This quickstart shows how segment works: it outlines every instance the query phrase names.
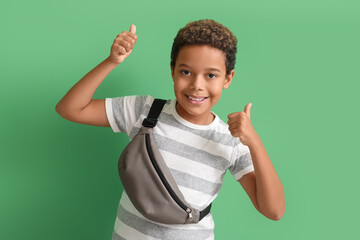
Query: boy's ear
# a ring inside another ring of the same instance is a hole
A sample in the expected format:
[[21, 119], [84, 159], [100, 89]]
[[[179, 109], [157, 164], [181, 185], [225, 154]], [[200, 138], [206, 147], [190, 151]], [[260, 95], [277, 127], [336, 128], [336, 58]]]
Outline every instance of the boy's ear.
[[172, 79], [174, 75], [174, 70], [172, 65], [171, 64], [170, 62], [171, 73]]
[[235, 72], [234, 71], [233, 69], [228, 76], [227, 74], [225, 77], [225, 81], [224, 84], [223, 89], [227, 89], [231, 83]]

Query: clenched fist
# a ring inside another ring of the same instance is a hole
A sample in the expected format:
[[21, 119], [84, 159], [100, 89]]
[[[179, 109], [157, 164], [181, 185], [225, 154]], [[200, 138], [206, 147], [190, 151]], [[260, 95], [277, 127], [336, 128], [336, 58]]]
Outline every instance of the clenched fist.
[[228, 122], [227, 122], [229, 126], [228, 128], [231, 133], [232, 137], [239, 137], [240, 140], [242, 144], [249, 146], [250, 144], [254, 143], [259, 140], [259, 137], [256, 132], [252, 125], [250, 118], [250, 109], [252, 105], [252, 103], [248, 103], [245, 107], [244, 112], [235, 112], [228, 115]]
[[118, 34], [111, 47], [111, 49], [109, 59], [113, 62], [117, 64], [119, 64], [125, 60], [131, 53], [134, 46], [137, 40], [137, 36], [135, 35], [136, 31], [136, 27], [135, 25], [131, 25], [130, 30], [130, 32], [126, 31], [121, 32], [123, 33]]

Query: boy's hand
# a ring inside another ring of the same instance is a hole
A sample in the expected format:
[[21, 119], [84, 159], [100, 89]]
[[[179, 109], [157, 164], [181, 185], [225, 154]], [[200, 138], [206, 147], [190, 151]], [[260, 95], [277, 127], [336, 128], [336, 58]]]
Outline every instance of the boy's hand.
[[137, 40], [137, 36], [135, 35], [136, 31], [136, 27], [135, 25], [131, 25], [130, 30], [130, 32], [126, 31], [121, 32], [123, 33], [118, 34], [111, 47], [111, 50], [109, 58], [113, 63], [119, 64], [124, 61], [124, 59], [128, 57], [131, 53], [134, 46]]
[[232, 136], [235, 137], [239, 137], [241, 143], [248, 146], [255, 142], [259, 140], [259, 137], [256, 132], [252, 125], [250, 118], [250, 109], [252, 105], [252, 103], [248, 103], [245, 107], [244, 112], [238, 112], [232, 113], [227, 116], [228, 118], [229, 131], [230, 131]]

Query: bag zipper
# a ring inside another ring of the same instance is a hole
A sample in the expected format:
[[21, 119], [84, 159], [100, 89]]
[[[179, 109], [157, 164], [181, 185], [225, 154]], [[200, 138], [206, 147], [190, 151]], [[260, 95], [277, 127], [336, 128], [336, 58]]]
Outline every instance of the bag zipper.
[[174, 200], [183, 210], [187, 212], [190, 219], [191, 222], [193, 220], [191, 208], [187, 207], [179, 198], [170, 186], [168, 182], [161, 171], [156, 161], [155, 160], [150, 144], [150, 134], [146, 133], [145, 135], [146, 141], [146, 146], [148, 154], [153, 165], [162, 182], [169, 193]]

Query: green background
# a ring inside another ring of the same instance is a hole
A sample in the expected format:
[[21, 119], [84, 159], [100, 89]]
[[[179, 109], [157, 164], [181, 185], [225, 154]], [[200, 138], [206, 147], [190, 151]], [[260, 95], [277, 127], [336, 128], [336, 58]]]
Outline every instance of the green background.
[[111, 46], [117, 34], [129, 30], [131, 24], [136, 24], [138, 39], [131, 55], [107, 76], [94, 95], [95, 99], [128, 95], [151, 95], [163, 98], [174, 98], [170, 67], [170, 53], [173, 40], [178, 30], [190, 21], [211, 18], [230, 28], [239, 40], [234, 79], [229, 89], [224, 90], [222, 97], [213, 110], [226, 122], [228, 113], [243, 111], [246, 104], [252, 101], [251, 118], [254, 128], [260, 136], [285, 189], [286, 212], [280, 221], [272, 221], [256, 211], [241, 185], [227, 172], [223, 187], [213, 205], [216, 239], [355, 239], [358, 234], [359, 193], [358, 188], [359, 99], [360, 1], [333, 0], [235, 1], [156, 1], [152, 0], [134, 1], [104, 0], [22, 1], [2, 1], [0, 8], [1, 39], [0, 86], [1, 125], [0, 178], [0, 240], [37, 239], [106, 240], [111, 238], [122, 188], [117, 169], [117, 160], [129, 139], [122, 133], [114, 134], [111, 129], [79, 124], [64, 119], [55, 112], [56, 104], [74, 84], [109, 55]]

